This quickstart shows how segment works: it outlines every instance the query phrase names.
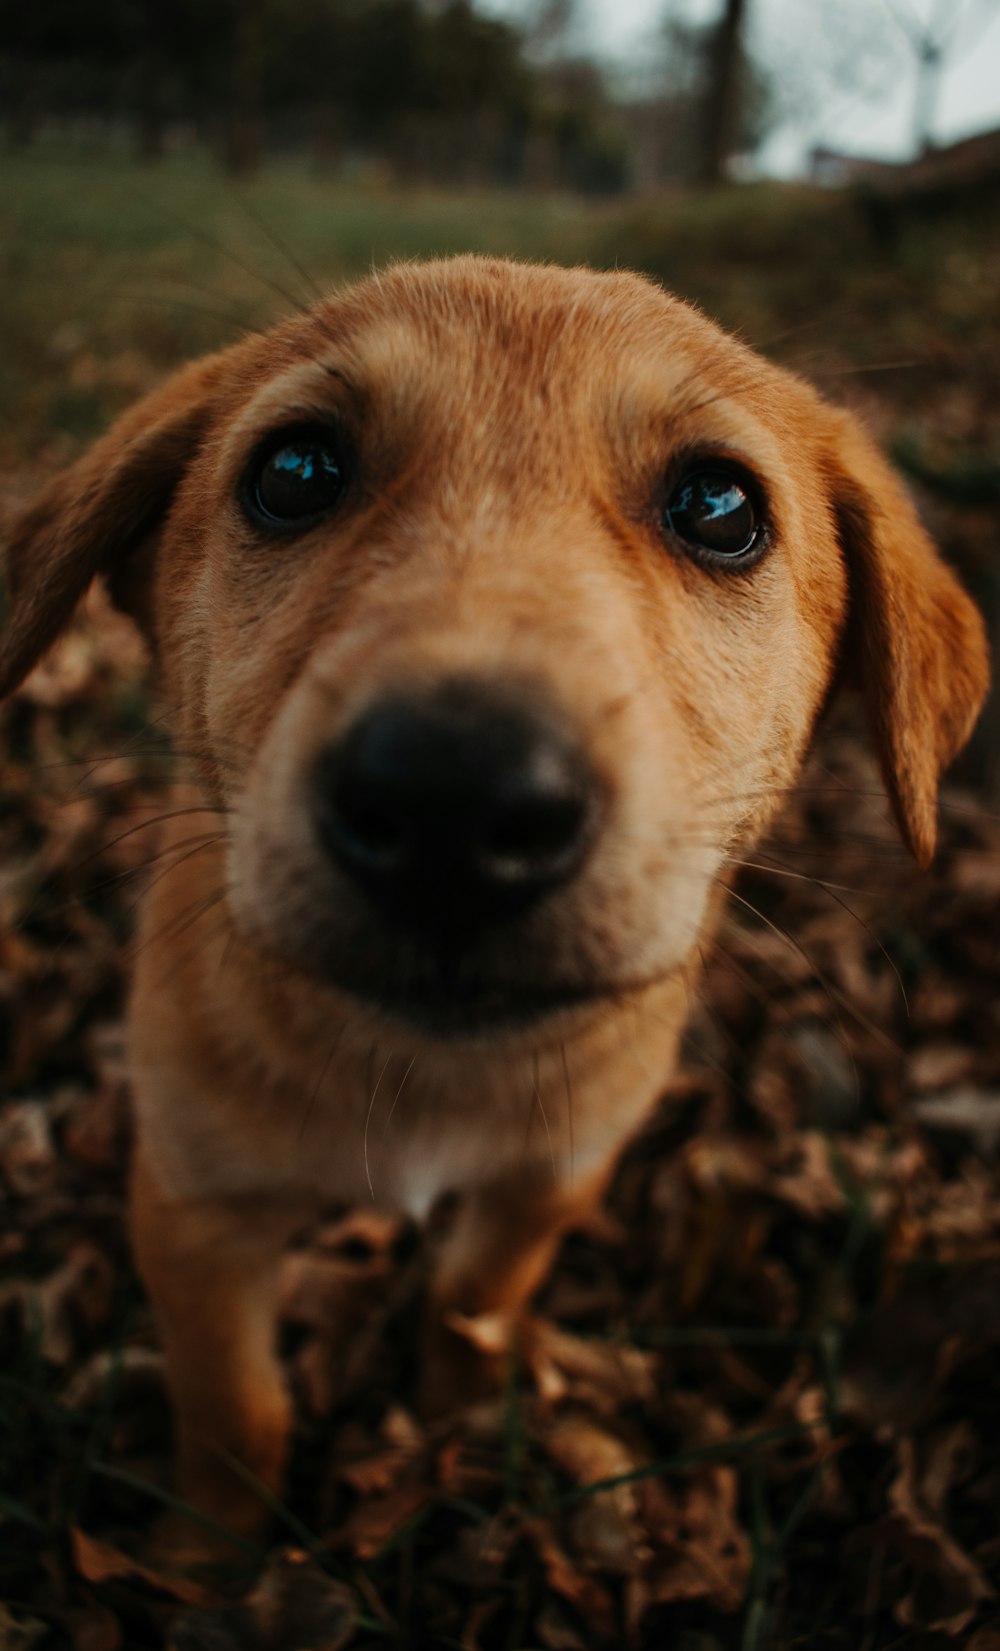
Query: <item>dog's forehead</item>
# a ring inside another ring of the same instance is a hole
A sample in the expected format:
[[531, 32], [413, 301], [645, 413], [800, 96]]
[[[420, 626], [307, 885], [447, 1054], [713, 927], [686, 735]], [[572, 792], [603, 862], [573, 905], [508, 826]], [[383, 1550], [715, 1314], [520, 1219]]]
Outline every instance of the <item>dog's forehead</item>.
[[454, 384], [471, 381], [481, 390], [486, 373], [506, 386], [547, 384], [553, 390], [570, 388], [595, 376], [624, 377], [645, 359], [687, 366], [694, 355], [707, 367], [734, 360], [741, 348], [690, 306], [638, 276], [475, 259], [456, 259], [423, 265], [402, 266], [351, 289], [347, 294], [313, 313], [314, 333], [346, 351], [376, 380], [398, 380], [411, 363], [425, 373], [429, 364], [440, 366]]
[[366, 404], [384, 416], [436, 423], [439, 412], [467, 434], [525, 427], [524, 413], [536, 442], [546, 429], [553, 440], [579, 418], [627, 431], [712, 409], [722, 439], [736, 431], [740, 416], [774, 427], [804, 388], [733, 339], [694, 308], [637, 275], [522, 265], [478, 258], [458, 258], [435, 263], [399, 266], [344, 291], [264, 341], [263, 366], [241, 403], [236, 435], [315, 408]]
[[537, 265], [474, 257], [459, 257], [417, 264], [397, 265], [349, 288], [312, 312], [320, 325], [362, 327], [367, 321], [381, 327], [394, 318], [431, 337], [457, 331], [513, 346], [522, 340], [544, 350], [546, 343], [600, 336], [606, 343], [645, 328], [668, 313], [708, 326], [695, 310], [646, 279], [631, 273]]

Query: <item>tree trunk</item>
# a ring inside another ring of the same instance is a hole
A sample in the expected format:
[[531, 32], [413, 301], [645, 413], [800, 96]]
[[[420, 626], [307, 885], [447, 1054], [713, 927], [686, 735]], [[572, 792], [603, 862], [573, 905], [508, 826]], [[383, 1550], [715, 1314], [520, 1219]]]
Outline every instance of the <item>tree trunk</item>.
[[726, 0], [724, 13], [718, 24], [709, 59], [704, 101], [704, 126], [701, 181], [714, 186], [724, 179], [726, 162], [734, 148], [738, 126], [740, 81], [741, 33], [746, 6], [745, 0]]
[[246, 175], [254, 172], [260, 167], [263, 151], [263, 121], [261, 103], [261, 84], [263, 33], [258, 0], [243, 0], [238, 13], [231, 72], [231, 100], [225, 140], [226, 167], [232, 175]]

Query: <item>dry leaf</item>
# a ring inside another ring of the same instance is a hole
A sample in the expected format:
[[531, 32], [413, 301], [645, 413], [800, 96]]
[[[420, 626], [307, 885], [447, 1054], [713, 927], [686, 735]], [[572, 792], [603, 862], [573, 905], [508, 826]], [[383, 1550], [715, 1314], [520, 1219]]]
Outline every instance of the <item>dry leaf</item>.
[[879, 1536], [895, 1546], [912, 1568], [909, 1592], [896, 1603], [895, 1615], [902, 1625], [955, 1635], [967, 1628], [982, 1603], [997, 1596], [980, 1568], [926, 1506], [918, 1476], [917, 1455], [912, 1438], [902, 1438], [897, 1445], [898, 1473], [889, 1490], [889, 1504], [893, 1511], [879, 1527]]
[[241, 1604], [208, 1610], [187, 1611], [174, 1620], [166, 1651], [341, 1651], [354, 1637], [357, 1613], [357, 1601], [347, 1588], [330, 1577], [310, 1557], [296, 1550], [273, 1553], [253, 1591]]
[[76, 1526], [70, 1533], [75, 1568], [87, 1581], [96, 1585], [112, 1582], [138, 1583], [181, 1603], [200, 1604], [211, 1601], [214, 1596], [210, 1589], [186, 1577], [165, 1572], [147, 1565], [107, 1543], [91, 1536]]

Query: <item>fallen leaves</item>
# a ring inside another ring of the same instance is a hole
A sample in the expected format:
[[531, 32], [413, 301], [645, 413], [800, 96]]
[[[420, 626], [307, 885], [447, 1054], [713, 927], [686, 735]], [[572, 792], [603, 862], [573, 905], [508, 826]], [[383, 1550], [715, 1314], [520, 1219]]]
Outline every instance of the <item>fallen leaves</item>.
[[[298, 1546], [272, 1549], [257, 1580], [175, 1578], [142, 1558], [158, 1498], [135, 1487], [167, 1482], [161, 1362], [124, 1245], [123, 1192], [130, 1126], [121, 1015], [129, 910], [147, 858], [163, 749], [124, 737], [113, 708], [136, 665], [117, 632], [82, 628], [10, 712], [0, 900], [0, 1012], [9, 1031], [2, 1059], [11, 1097], [0, 1111], [0, 1335], [8, 1370], [0, 1380], [0, 1584], [25, 1605], [0, 1620], [0, 1644], [47, 1651], [51, 1624], [76, 1651], [288, 1651], [411, 1642], [425, 1646], [735, 1650], [771, 1628], [812, 1651], [854, 1646], [1000, 1651], [1000, 1434], [1000, 1197], [995, 1110], [1000, 1089], [1000, 897], [985, 862], [1000, 852], [1000, 827], [974, 804], [946, 822], [941, 867], [921, 881], [907, 869], [870, 794], [876, 782], [851, 730], [831, 732], [818, 783], [804, 785], [777, 840], [760, 853], [796, 876], [745, 868], [686, 1048], [657, 1117], [624, 1159], [606, 1207], [569, 1238], [521, 1339], [508, 1392], [427, 1428], [415, 1418], [424, 1256], [414, 1233], [373, 1211], [335, 1212], [288, 1257], [283, 1282], [287, 1372], [298, 1402], [299, 1437], [285, 1518]], [[505, 1327], [487, 1317], [450, 1326], [487, 1356]]]

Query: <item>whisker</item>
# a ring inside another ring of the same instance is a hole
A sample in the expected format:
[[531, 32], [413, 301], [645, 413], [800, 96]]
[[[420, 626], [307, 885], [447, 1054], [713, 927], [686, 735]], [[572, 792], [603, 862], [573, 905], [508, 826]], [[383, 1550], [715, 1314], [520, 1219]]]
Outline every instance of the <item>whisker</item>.
[[[375, 1197], [370, 1168], [368, 1147], [369, 1133], [369, 1128], [376, 1097], [383, 1078], [392, 1058], [391, 1051], [385, 1061], [372, 1091], [366, 1115], [364, 1131], [364, 1164], [369, 1191], [374, 1204]], [[374, 1045], [371, 1053], [374, 1055]]]
[[182, 934], [205, 913], [225, 899], [229, 891], [227, 885], [221, 885], [218, 889], [189, 903], [150, 936], [146, 937], [137, 945], [132, 948], [130, 955], [133, 962], [144, 952], [163, 939], [173, 939]]
[[328, 1050], [320, 1071], [318, 1078], [310, 1094], [302, 1119], [298, 1133], [297, 1140], [300, 1145], [302, 1140], [319, 1094], [336, 1051], [341, 1042], [347, 1027], [347, 1022], [343, 1021], [338, 1028]]
[[326, 295], [315, 278], [279, 235], [273, 226], [255, 209], [242, 191], [234, 190], [233, 195], [244, 213], [275, 250], [283, 257], [309, 290], [313, 299], [317, 302], [322, 302]]
[[[188, 837], [168, 846], [149, 856], [138, 866], [129, 868], [88, 886], [83, 890], [56, 904], [43, 900], [45, 888], [36, 903], [35, 916], [48, 918], [61, 915], [80, 906], [85, 899], [93, 898], [97, 894], [106, 893], [140, 875], [168, 855], [183, 847], [197, 842], [202, 843], [226, 840], [226, 834], [211, 832]], [[22, 924], [33, 918], [30, 910], [21, 919]], [[51, 887], [51, 877], [45, 887]]]
[[[695, 1040], [687, 1024], [682, 1021], [680, 1030], [683, 1040], [701, 1061], [725, 1081], [734, 1092], [751, 1105], [752, 1099], [745, 1084], [736, 1078], [732, 1071]], [[638, 993], [623, 989], [618, 1000], [634, 1008], [637, 1021], [640, 1016], [674, 1033], [678, 1032], [678, 1023], [650, 1009], [648, 1004], [641, 1004]], [[718, 1025], [713, 1016], [711, 1002], [698, 988], [693, 977], [685, 981], [689, 1006], [692, 1000], [708, 1013], [714, 1024]], [[639, 1059], [634, 1050], [628, 1050], [645, 1077], [653, 1078], [648, 1068]], [[735, 1040], [729, 1038], [734, 1050], [738, 1050]], [[763, 997], [758, 996], [758, 1001], [764, 1003]]]
[[[208, 848], [228, 840], [228, 834], [224, 833], [205, 834], [204, 839], [195, 842], [195, 846], [191, 847], [159, 872], [144, 888], [127, 909], [133, 912], [151, 889], [155, 887], [174, 871]], [[165, 850], [163, 857], [172, 850]], [[182, 845], [173, 845], [174, 850]], [[184, 839], [186, 843], [192, 839]]]
[[893, 371], [915, 370], [924, 367], [932, 367], [936, 364], [929, 359], [910, 358], [872, 363], [849, 364], [836, 367], [824, 368], [806, 367], [809, 376], [821, 379], [861, 376]]
[[185, 805], [171, 810], [167, 810], [135, 824], [104, 843], [98, 851], [75, 864], [70, 870], [74, 872], [78, 871], [100, 855], [135, 835], [140, 831], [164, 824], [175, 819], [200, 814], [209, 814], [228, 819], [228, 810], [220, 806], [204, 804], [206, 805]]
[[380, 1139], [380, 1147], [384, 1144], [390, 1123], [399, 1100], [416, 1059], [416, 1054], [414, 1054], [405, 1070], [384, 1123]]
[[754, 869], [765, 874], [783, 876], [808, 883], [822, 890], [858, 923], [880, 952], [892, 971], [898, 985], [907, 1017], [910, 1011], [906, 990], [900, 971], [884, 945], [872, 927], [840, 897], [840, 892], [862, 894], [866, 891], [831, 884], [819, 878], [773, 866], [768, 866], [760, 862], [730, 859], [729, 863]]
[[571, 1187], [575, 1177], [575, 1125], [573, 1099], [573, 1089], [565, 1041], [563, 1038], [559, 1045], [566, 1099], [569, 1160], [569, 1180]]
[[[199, 303], [178, 293], [123, 287], [122, 292], [123, 301], [131, 305], [165, 309], [181, 309], [233, 328], [241, 327], [246, 324], [247, 317], [234, 308], [226, 309]], [[193, 291], [217, 298], [222, 295], [185, 277], [184, 285]]]
[[[227, 910], [206, 933], [200, 933], [196, 938], [194, 945], [189, 946], [172, 959], [172, 966], [160, 972], [157, 977], [157, 985], [164, 987], [179, 974], [200, 951], [227, 933], [231, 936], [233, 931], [231, 918]], [[202, 911], [195, 914], [191, 921], [177, 932], [184, 933], [187, 929], [196, 927], [200, 920], [226, 896], [223, 889], [213, 901], [206, 903]]]
[[829, 996], [839, 1024], [843, 1031], [843, 1023], [835, 1005], [839, 1002], [874, 1036], [899, 1056], [902, 1052], [900, 1046], [859, 1009], [851, 1000], [834, 985], [797, 940], [779, 925], [774, 923], [751, 902], [731, 888], [728, 895], [750, 912], [779, 938], [798, 952]]
[[[835, 891], [863, 896], [871, 894], [872, 891], [853, 886], [831, 883], [812, 875], [765, 863], [726, 855], [727, 864], [785, 878], [818, 887], [831, 894]], [[853, 916], [858, 915], [842, 902], [846, 910]]]
[[[70, 866], [62, 869], [61, 875], [72, 877], [99, 859], [110, 850], [140, 831], [185, 815], [208, 813], [225, 816], [226, 810], [207, 807], [186, 807], [168, 811], [138, 823], [105, 842], [92, 852]], [[45, 887], [18, 920], [18, 929], [22, 928], [28, 923], [37, 919], [45, 908], [44, 899], [46, 889], [51, 888], [51, 878]]]
[[[86, 784], [102, 766], [138, 758], [145, 762], [160, 761], [173, 764], [178, 761], [213, 762], [219, 767], [237, 768], [236, 763], [214, 753], [194, 751], [157, 741], [145, 747], [130, 743], [117, 751], [76, 757], [70, 756], [42, 763], [32, 763], [33, 770], [40, 774], [55, 772], [81, 765], [87, 765], [87, 771], [79, 777], [76, 783], [78, 788]], [[100, 788], [109, 790], [123, 785], [149, 783], [148, 777], [137, 774], [131, 774], [124, 779], [100, 782]]]
[[230, 925], [229, 932], [225, 943], [216, 974], [216, 985], [220, 984], [238, 937], [235, 925]]
[[546, 1113], [540, 1092], [539, 1083], [539, 1058], [537, 1051], [533, 1054], [532, 1082], [533, 1096], [541, 1116], [546, 1136], [550, 1157], [553, 1180], [554, 1184], [558, 1179], [554, 1145]]
[[151, 208], [156, 216], [171, 222], [208, 249], [219, 255], [280, 298], [297, 313], [305, 314], [307, 307], [300, 298], [278, 282], [242, 258], [222, 241], [205, 230], [195, 222], [174, 211], [159, 200], [155, 201], [141, 192], [136, 192], [136, 197], [144, 207]]

